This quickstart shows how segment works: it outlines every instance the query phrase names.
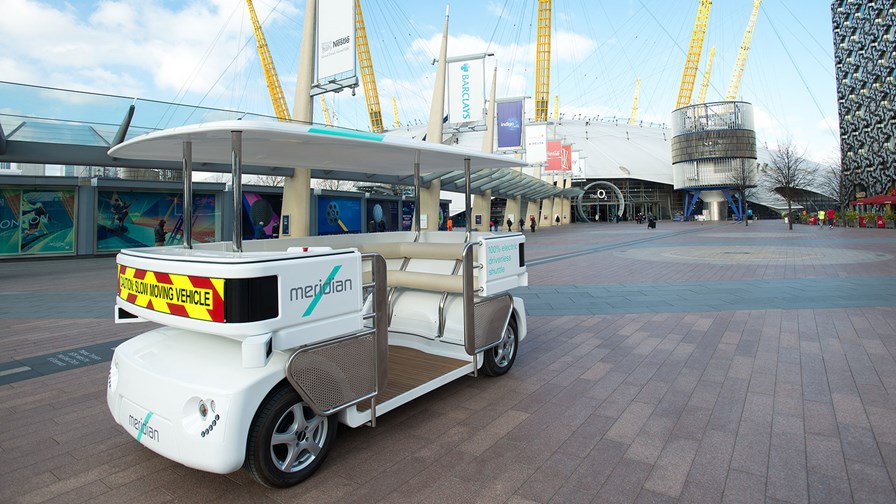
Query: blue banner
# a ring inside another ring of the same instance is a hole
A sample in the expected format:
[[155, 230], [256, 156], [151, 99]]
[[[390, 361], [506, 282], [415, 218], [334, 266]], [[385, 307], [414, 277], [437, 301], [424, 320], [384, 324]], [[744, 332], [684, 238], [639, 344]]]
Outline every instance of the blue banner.
[[497, 110], [497, 124], [498, 148], [502, 149], [519, 148], [522, 144], [523, 100], [496, 102]]

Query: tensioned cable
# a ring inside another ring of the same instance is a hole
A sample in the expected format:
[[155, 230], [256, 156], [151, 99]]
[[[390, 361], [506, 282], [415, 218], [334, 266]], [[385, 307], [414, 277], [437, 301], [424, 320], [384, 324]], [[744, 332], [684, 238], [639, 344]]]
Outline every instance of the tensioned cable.
[[[193, 72], [181, 86], [174, 98], [169, 104], [161, 115], [154, 128], [159, 128], [165, 118], [172, 109], [175, 104], [179, 104], [181, 99], [185, 97], [186, 93], [190, 86], [199, 74], [202, 67], [208, 59], [213, 49], [217, 44], [225, 30], [227, 23], [229, 23], [239, 8], [238, 3], [222, 26], [200, 60], [200, 62], [195, 68]], [[169, 117], [168, 121], [172, 120]]]
[[[802, 22], [799, 17], [794, 14], [787, 5], [787, 1], [782, 1], [781, 4], [800, 26], [818, 46], [822, 51], [823, 53], [827, 55], [827, 50], [815, 37], [807, 28]], [[832, 53], [830, 56], [830, 63], [833, 64], [835, 60]]]
[[790, 61], [800, 78], [813, 102], [820, 114], [827, 128], [833, 137], [839, 140], [839, 136], [835, 133], [828, 122], [826, 117], [819, 104], [817, 99], [808, 84], [803, 74], [797, 65], [792, 55], [787, 47], [784, 43], [777, 29], [772, 22], [769, 16], [763, 11], [764, 16], [772, 27], [772, 29], [782, 46]]

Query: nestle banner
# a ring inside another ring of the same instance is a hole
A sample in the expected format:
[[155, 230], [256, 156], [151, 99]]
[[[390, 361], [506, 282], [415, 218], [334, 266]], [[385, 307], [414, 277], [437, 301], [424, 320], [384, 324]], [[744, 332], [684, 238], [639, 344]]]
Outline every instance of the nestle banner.
[[496, 107], [498, 149], [508, 149], [517, 148], [522, 145], [522, 135], [523, 103], [522, 99], [513, 101], [497, 102]]
[[563, 171], [562, 160], [562, 153], [563, 151], [561, 141], [557, 140], [549, 140], [547, 143], [547, 164], [544, 171]]
[[474, 59], [472, 60], [453, 62], [448, 64], [448, 77], [447, 81], [449, 110], [448, 108], [449, 123], [453, 124], [482, 121], [485, 102], [484, 77], [484, 59]]
[[526, 159], [529, 164], [542, 164], [547, 161], [546, 150], [547, 124], [532, 124], [525, 127], [526, 149]]
[[318, 83], [327, 82], [337, 76], [342, 76], [349, 73], [354, 74], [355, 68], [355, 4], [354, 0], [329, 0], [325, 2], [318, 0], [317, 45], [317, 61], [316, 74]]

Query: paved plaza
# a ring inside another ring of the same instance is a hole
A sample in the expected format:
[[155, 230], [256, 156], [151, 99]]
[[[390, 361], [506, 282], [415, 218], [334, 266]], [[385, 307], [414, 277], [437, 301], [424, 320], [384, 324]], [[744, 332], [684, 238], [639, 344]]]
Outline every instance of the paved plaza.
[[0, 503], [156, 502], [277, 503], [368, 502], [607, 503], [895, 503], [896, 491], [896, 230], [796, 227], [790, 232], [782, 221], [758, 221], [746, 226], [730, 223], [659, 223], [656, 230], [632, 223], [572, 225], [525, 234], [530, 286], [515, 292], [526, 300], [530, 332], [510, 373], [500, 378], [463, 378], [381, 417], [376, 428], [341, 429], [327, 461], [311, 479], [289, 490], [272, 490], [257, 485], [243, 472], [222, 476], [187, 469], [145, 449], [113, 422], [104, 400], [109, 359], [115, 344], [150, 328], [150, 324], [112, 324], [115, 282], [114, 258], [0, 261]]

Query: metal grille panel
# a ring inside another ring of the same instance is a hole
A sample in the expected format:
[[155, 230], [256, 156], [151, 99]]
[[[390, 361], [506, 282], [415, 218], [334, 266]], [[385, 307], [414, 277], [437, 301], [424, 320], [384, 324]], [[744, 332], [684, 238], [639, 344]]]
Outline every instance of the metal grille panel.
[[473, 341], [465, 340], [465, 349], [469, 355], [473, 355], [494, 346], [500, 341], [509, 319], [512, 307], [512, 297], [508, 294], [485, 299], [476, 303], [473, 313], [473, 322], [475, 330]]
[[376, 340], [372, 331], [300, 349], [291, 358], [287, 365], [287, 377], [289, 381], [302, 397], [318, 414], [328, 415], [364, 400], [373, 397], [377, 392], [376, 360], [372, 358], [376, 353]]

